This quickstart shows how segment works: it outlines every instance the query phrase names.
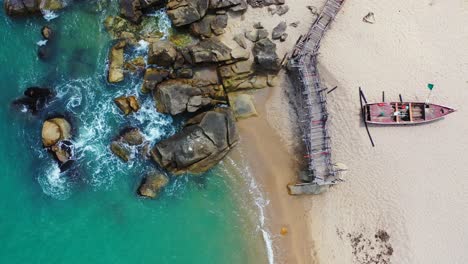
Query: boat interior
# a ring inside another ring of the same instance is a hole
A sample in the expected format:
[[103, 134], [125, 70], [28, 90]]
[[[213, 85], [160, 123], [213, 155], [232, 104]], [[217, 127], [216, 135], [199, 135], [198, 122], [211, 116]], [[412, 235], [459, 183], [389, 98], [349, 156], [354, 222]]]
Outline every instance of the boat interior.
[[423, 103], [405, 103], [394, 102], [390, 103], [383, 103], [371, 104], [367, 106], [367, 120], [373, 122], [390, 123], [421, 122], [426, 120], [426, 115], [431, 113], [433, 111], [427, 111], [425, 110], [431, 106]]

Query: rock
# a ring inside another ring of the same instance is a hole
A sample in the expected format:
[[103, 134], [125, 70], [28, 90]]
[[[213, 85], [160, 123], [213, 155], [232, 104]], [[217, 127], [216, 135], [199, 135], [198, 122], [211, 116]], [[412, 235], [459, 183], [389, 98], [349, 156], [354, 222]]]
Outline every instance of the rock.
[[145, 197], [152, 198], [156, 198], [159, 194], [162, 189], [169, 183], [169, 181], [168, 177], [162, 174], [155, 173], [153, 172], [146, 176], [142, 181], [139, 188], [138, 189], [138, 194]]
[[209, 8], [212, 9], [221, 9], [230, 8], [232, 9], [230, 10], [237, 11], [245, 10], [247, 6], [245, 0], [210, 0]]
[[262, 22], [257, 22], [252, 26], [256, 29], [262, 29], [265, 27], [260, 23]]
[[119, 107], [119, 108], [125, 115], [129, 115], [130, 113], [137, 112], [140, 108], [140, 106], [135, 96], [127, 96], [129, 97], [123, 96], [121, 96], [114, 99], [115, 104]]
[[181, 68], [176, 71], [176, 78], [182, 78], [189, 79], [193, 77], [193, 70], [190, 68]]
[[220, 67], [219, 67], [218, 71], [223, 83], [223, 85], [226, 91], [229, 92], [245, 89], [259, 89], [267, 87], [267, 76], [263, 75], [256, 74], [253, 69], [252, 63], [248, 61], [242, 61]]
[[176, 79], [174, 80], [168, 80], [159, 84], [154, 93], [154, 97], [157, 104], [157, 110], [162, 113], [168, 113], [172, 115], [175, 115], [186, 112], [195, 112], [202, 108], [210, 105], [214, 105], [218, 103], [225, 103], [226, 101], [225, 95], [221, 85], [218, 84], [208, 83], [204, 81], [195, 79]]
[[67, 140], [56, 142], [58, 143], [51, 147], [51, 151], [53, 152], [56, 158], [59, 162], [61, 164], [65, 163], [73, 158], [73, 145], [71, 141]]
[[182, 131], [169, 138], [157, 143], [151, 151], [152, 158], [162, 167], [173, 173], [178, 174], [187, 172], [192, 173], [204, 173], [215, 165], [238, 143], [239, 139], [233, 115], [230, 109], [226, 108], [217, 108], [217, 109], [200, 114], [188, 121]]
[[248, 94], [240, 93], [229, 93], [228, 95], [231, 108], [232, 108], [236, 119], [244, 119], [246, 118], [258, 116], [255, 106], [252, 99], [252, 96]]
[[275, 71], [279, 69], [278, 57], [276, 53], [276, 45], [272, 41], [267, 38], [257, 41], [253, 49], [254, 59], [257, 66], [261, 69], [269, 71]]
[[120, 0], [120, 12], [121, 16], [126, 18], [130, 21], [134, 23], [140, 23], [143, 14], [141, 10], [141, 7], [140, 0]]
[[199, 20], [204, 17], [207, 11], [209, 4], [209, 0], [169, 0], [166, 6], [167, 8], [167, 13], [172, 22], [173, 25], [177, 27], [190, 24], [194, 22]]
[[157, 41], [150, 44], [148, 54], [148, 64], [155, 64], [164, 67], [171, 67], [174, 63], [176, 59], [177, 53], [177, 52], [175, 48], [171, 42], [163, 40], [159, 40], [161, 41]]
[[43, 10], [50, 10], [54, 11], [62, 9], [65, 7], [65, 4], [63, 0], [41, 0], [40, 3], [40, 9]]
[[30, 15], [37, 14], [41, 12], [41, 10], [58, 10], [64, 8], [65, 4], [60, 0], [4, 0], [4, 8], [7, 15], [12, 16], [25, 16]]
[[285, 33], [287, 26], [286, 22], [282, 21], [277, 26], [273, 28], [272, 35], [272, 39], [280, 39], [283, 34]]
[[114, 83], [123, 81], [124, 79], [123, 64], [124, 66], [124, 49], [126, 45], [126, 41], [120, 41], [112, 47], [109, 53], [109, 65], [108, 80], [110, 83]]
[[228, 17], [226, 13], [221, 15], [208, 15], [199, 21], [191, 24], [191, 32], [196, 36], [203, 38], [209, 38], [215, 35], [220, 35], [224, 33], [224, 28], [227, 28]]
[[255, 8], [257, 8], [272, 5], [281, 5], [285, 3], [285, 0], [247, 0], [248, 4]]
[[41, 36], [42, 34], [43, 38], [48, 40], [53, 37], [53, 32], [51, 28], [47, 26], [43, 26], [45, 27], [42, 27], [41, 32]]
[[120, 133], [120, 138], [119, 140], [127, 144], [127, 145], [134, 146], [143, 144], [144, 140], [144, 138], [141, 132], [138, 128], [131, 127], [123, 129]]
[[154, 17], [147, 16], [143, 16], [141, 23], [137, 24], [133, 23], [126, 19], [119, 16], [110, 16], [105, 19], [104, 24], [105, 28], [113, 39], [125, 40], [127, 43], [136, 45], [140, 40], [144, 40], [149, 42], [153, 42], [154, 40], [158, 40], [164, 35], [156, 25]]
[[144, 69], [145, 71], [146, 63], [143, 57], [141, 56], [140, 56], [124, 63], [124, 69], [131, 72], [135, 73], [138, 72], [142, 72]]
[[144, 81], [142, 85], [141, 91], [144, 93], [149, 93], [147, 92], [153, 91], [157, 84], [158, 84], [165, 80], [169, 75], [169, 71], [165, 69], [153, 68], [147, 68], [144, 75]]
[[319, 14], [317, 7], [308, 5], [307, 7], [311, 12], [312, 14], [317, 15]]
[[256, 42], [260, 40], [268, 37], [268, 31], [265, 29], [256, 29], [258, 30], [250, 31], [245, 32], [245, 37], [251, 41], [254, 42]]
[[374, 14], [373, 12], [369, 12], [366, 16], [363, 17], [363, 22], [369, 23], [370, 24], [374, 24], [376, 22], [375, 19]]
[[24, 97], [16, 99], [13, 101], [13, 105], [17, 105], [27, 107], [25, 108], [34, 114], [45, 106], [47, 102], [53, 95], [53, 94], [50, 89], [46, 88], [34, 87], [28, 87], [24, 92]]
[[122, 160], [122, 161], [127, 162], [131, 159], [131, 155], [132, 153], [130, 148], [122, 142], [118, 141], [113, 141], [111, 144], [110, 148], [113, 153]]
[[236, 34], [233, 38], [234, 41], [241, 47], [245, 49], [247, 48], [247, 46], [244, 36], [241, 34]]
[[296, 21], [289, 24], [291, 27], [298, 27], [298, 26], [300, 23], [300, 21]]
[[190, 47], [190, 53], [192, 57], [192, 61], [195, 63], [215, 63], [227, 61], [232, 59], [231, 54], [231, 49], [223, 43], [218, 40], [218, 39], [213, 37], [213, 38], [206, 39], [201, 41], [196, 45]]
[[280, 5], [282, 6], [278, 6], [276, 10], [276, 15], [277, 13], [280, 17], [281, 16], [285, 14], [289, 11], [289, 6], [287, 5]]
[[280, 41], [283, 42], [287, 39], [288, 35], [287, 33], [283, 33], [280, 38]]
[[54, 145], [59, 141], [69, 139], [71, 138], [71, 125], [63, 118], [51, 118], [53, 119], [46, 120], [43, 125], [42, 130], [42, 140], [44, 147], [50, 147]]

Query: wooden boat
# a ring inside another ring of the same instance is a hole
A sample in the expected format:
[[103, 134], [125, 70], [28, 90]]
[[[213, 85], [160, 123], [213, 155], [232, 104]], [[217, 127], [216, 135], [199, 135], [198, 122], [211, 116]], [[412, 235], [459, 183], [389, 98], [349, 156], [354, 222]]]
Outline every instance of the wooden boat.
[[383, 102], [381, 103], [371, 103], [363, 105], [363, 113], [366, 123], [370, 124], [389, 125], [405, 125], [427, 123], [440, 119], [449, 114], [455, 112], [455, 110], [449, 107], [435, 104], [429, 104], [418, 102]]

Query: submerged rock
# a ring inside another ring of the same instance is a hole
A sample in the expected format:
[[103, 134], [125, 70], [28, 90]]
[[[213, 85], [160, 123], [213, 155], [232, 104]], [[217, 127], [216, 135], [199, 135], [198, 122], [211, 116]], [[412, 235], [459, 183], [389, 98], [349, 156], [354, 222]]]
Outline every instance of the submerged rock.
[[167, 8], [167, 13], [172, 22], [173, 25], [177, 27], [190, 24], [194, 22], [199, 20], [204, 17], [207, 11], [209, 4], [209, 0], [169, 0], [166, 6]]
[[189, 120], [185, 127], [180, 132], [173, 136], [156, 144], [151, 153], [154, 160], [162, 167], [173, 173], [178, 174], [187, 172], [196, 174], [205, 172], [215, 165], [238, 143], [239, 139], [233, 115], [231, 110], [227, 108], [217, 108], [217, 109], [200, 114]]
[[124, 79], [123, 64], [124, 66], [124, 49], [126, 45], [126, 41], [120, 41], [112, 47], [109, 53], [109, 65], [108, 80], [110, 83], [114, 83], [123, 81]]
[[142, 72], [145, 70], [146, 64], [146, 63], [143, 57], [140, 56], [124, 63], [124, 69], [128, 71], [133, 73]]
[[235, 115], [236, 119], [244, 119], [246, 118], [258, 116], [255, 106], [252, 99], [252, 96], [248, 94], [240, 93], [229, 93], [229, 101]]
[[45, 147], [50, 147], [56, 144], [62, 140], [66, 140], [71, 138], [71, 126], [69, 122], [63, 118], [53, 118], [47, 120], [43, 123], [42, 132], [42, 142]]
[[169, 183], [169, 178], [165, 175], [154, 172], [153, 172], [149, 174], [142, 180], [142, 181], [138, 189], [138, 194], [145, 197], [152, 198], [156, 198], [164, 187]]

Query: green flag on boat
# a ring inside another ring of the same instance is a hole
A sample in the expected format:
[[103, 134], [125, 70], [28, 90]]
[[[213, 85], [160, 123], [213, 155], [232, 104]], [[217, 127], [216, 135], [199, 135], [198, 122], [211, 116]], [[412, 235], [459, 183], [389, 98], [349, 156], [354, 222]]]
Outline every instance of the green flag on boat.
[[434, 87], [434, 84], [429, 83], [428, 86], [427, 84], [428, 89], [432, 91]]

